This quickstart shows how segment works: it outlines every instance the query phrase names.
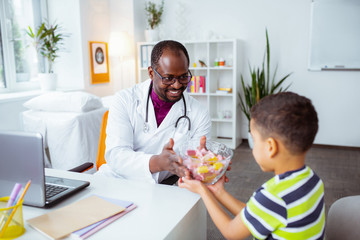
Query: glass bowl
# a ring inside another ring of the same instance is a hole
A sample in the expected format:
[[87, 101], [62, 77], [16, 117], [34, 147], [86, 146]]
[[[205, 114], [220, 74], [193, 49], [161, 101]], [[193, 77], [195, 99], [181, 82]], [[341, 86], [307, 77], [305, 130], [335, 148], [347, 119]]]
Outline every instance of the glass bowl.
[[193, 179], [199, 180], [206, 184], [214, 184], [223, 176], [227, 169], [230, 163], [233, 156], [233, 151], [223, 144], [218, 142], [212, 141], [206, 141], [206, 149], [199, 149], [199, 142], [190, 141], [190, 142], [183, 144], [179, 149], [180, 153], [179, 154], [183, 161], [183, 165], [189, 169]]

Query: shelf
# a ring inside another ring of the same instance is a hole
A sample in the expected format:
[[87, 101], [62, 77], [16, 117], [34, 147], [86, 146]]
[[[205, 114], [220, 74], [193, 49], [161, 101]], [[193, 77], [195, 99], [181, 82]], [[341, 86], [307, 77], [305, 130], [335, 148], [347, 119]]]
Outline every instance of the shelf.
[[189, 95], [194, 96], [207, 96], [207, 93], [192, 93], [188, 92]]
[[229, 66], [226, 66], [222, 67], [209, 67], [210, 70], [233, 70], [233, 69], [232, 65], [231, 67]]
[[220, 97], [218, 96], [225, 97], [233, 97], [233, 94], [231, 93], [211, 93], [208, 95], [213, 96], [215, 96]]
[[232, 123], [233, 121], [232, 117], [231, 119], [224, 119], [216, 118], [212, 118], [211, 121], [216, 122], [225, 122]]
[[209, 68], [207, 67], [189, 67], [189, 70], [194, 70], [192, 71], [199, 70], [206, 70]]
[[233, 144], [233, 142], [231, 138], [226, 138], [216, 137], [212, 137], [212, 139], [210, 140], [222, 143], [228, 146], [230, 146], [231, 149], [233, 147], [231, 147]]

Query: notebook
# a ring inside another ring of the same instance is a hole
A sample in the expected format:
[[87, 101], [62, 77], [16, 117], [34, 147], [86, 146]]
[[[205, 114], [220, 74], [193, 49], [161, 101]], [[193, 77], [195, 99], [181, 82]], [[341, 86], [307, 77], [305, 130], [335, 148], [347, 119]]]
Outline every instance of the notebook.
[[36, 217], [27, 220], [28, 224], [40, 232], [52, 239], [60, 239], [69, 235], [73, 232], [80, 229], [119, 213], [125, 210], [125, 208], [119, 205], [112, 203], [94, 195], [77, 201], [65, 206]]
[[97, 196], [107, 201], [123, 207], [125, 208], [125, 210], [121, 212], [110, 217], [100, 221], [81, 229], [74, 232], [70, 235], [70, 238], [73, 239], [83, 240], [86, 239], [100, 230], [118, 219], [135, 209], [137, 206], [132, 202], [116, 199], [101, 196]]
[[24, 187], [28, 180], [32, 180], [31, 184], [24, 198], [23, 204], [38, 207], [49, 207], [57, 203], [75, 193], [88, 186], [90, 183], [86, 181], [46, 176], [45, 177], [44, 164], [44, 148], [42, 135], [38, 133], [20, 132], [0, 132], [0, 196], [8, 196], [16, 183], [21, 183]]

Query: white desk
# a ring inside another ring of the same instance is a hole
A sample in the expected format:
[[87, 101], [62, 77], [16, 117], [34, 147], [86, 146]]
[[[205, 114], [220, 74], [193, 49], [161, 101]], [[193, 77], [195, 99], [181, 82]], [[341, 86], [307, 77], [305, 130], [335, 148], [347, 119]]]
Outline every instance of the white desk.
[[77, 173], [60, 170], [50, 169], [46, 169], [46, 174], [52, 176], [57, 176], [90, 181], [90, 186], [78, 193], [49, 209], [38, 208], [26, 206], [23, 207], [23, 213], [26, 232], [19, 239], [34, 240], [49, 239], [28, 225], [27, 226], [26, 220], [40, 215], [94, 194], [114, 198], [131, 201], [137, 205], [137, 208], [91, 236], [88, 240], [101, 239], [194, 239], [198, 240], [206, 239], [206, 209], [200, 197], [187, 190], [175, 186], [159, 185], [137, 182], [126, 180], [109, 178], [81, 173]]

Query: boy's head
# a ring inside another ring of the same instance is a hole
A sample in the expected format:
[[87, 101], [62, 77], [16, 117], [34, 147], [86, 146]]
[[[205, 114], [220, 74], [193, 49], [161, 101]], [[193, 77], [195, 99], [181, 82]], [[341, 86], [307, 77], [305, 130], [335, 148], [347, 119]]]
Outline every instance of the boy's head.
[[270, 95], [261, 99], [258, 103], [251, 108], [251, 126], [257, 130], [263, 139], [271, 137], [280, 140], [288, 151], [294, 155], [304, 154], [311, 146], [318, 130], [318, 119], [316, 111], [310, 100], [305, 97], [299, 95], [291, 92], [281, 92], [281, 93]]

